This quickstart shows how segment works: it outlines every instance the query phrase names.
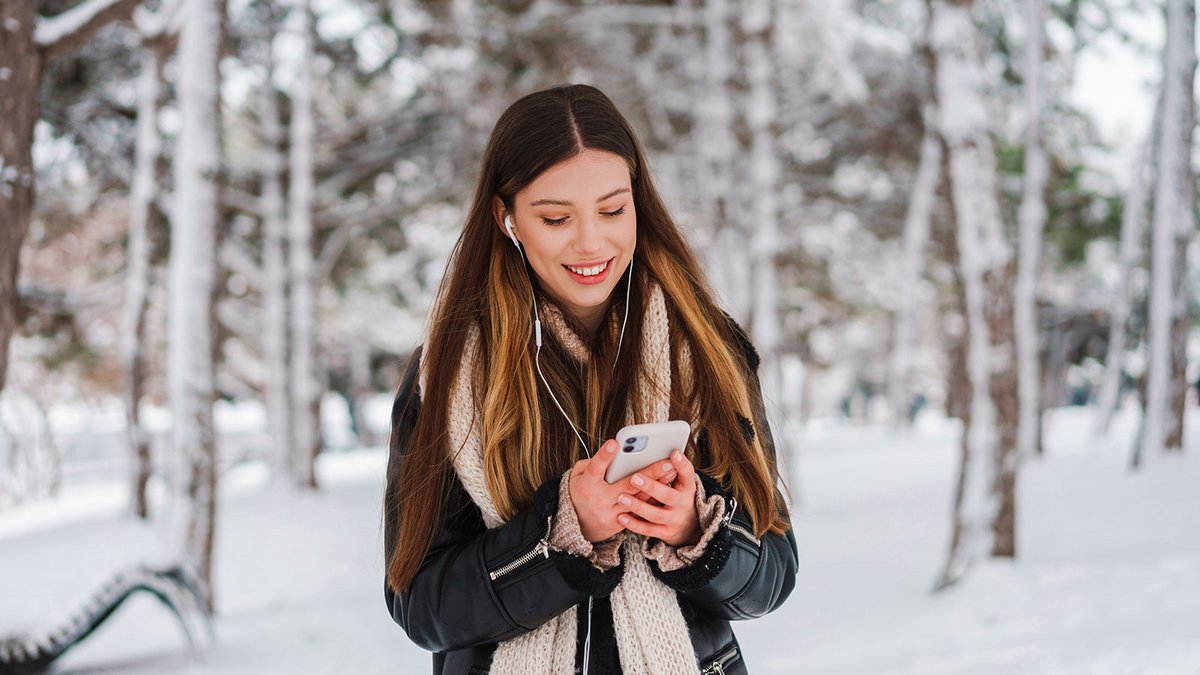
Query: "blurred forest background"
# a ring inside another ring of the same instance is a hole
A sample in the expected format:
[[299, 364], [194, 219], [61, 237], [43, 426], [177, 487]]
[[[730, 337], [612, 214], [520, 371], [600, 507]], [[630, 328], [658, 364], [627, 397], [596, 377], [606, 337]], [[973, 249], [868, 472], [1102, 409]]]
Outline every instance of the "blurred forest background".
[[761, 374], [790, 481], [802, 480], [805, 428], [831, 420], [903, 430], [930, 411], [958, 420], [954, 479], [942, 486], [949, 527], [932, 587], [949, 588], [980, 558], [1018, 558], [1017, 476], [1023, 463], [1044, 451], [1046, 410], [1088, 405], [1087, 438], [1102, 438], [1123, 402], [1143, 412], [1122, 453], [1131, 468], [1184, 450], [1184, 412], [1195, 404], [1195, 198], [1193, 170], [1195, 10], [1192, 0], [684, 0], [677, 2], [319, 0], [0, 0], [0, 355], [0, 516], [57, 496], [65, 483], [103, 475], [124, 481], [130, 518], [154, 519], [161, 504], [179, 556], [195, 568], [209, 610], [218, 603], [211, 582], [221, 477], [242, 463], [264, 465], [275, 483], [320, 492], [318, 456], [386, 443], [389, 404], [404, 360], [417, 343], [472, 189], [485, 138], [502, 110], [525, 93], [561, 83], [589, 82], [608, 94], [639, 130], [660, 190], [702, 257], [725, 308], [750, 330], [763, 359]]

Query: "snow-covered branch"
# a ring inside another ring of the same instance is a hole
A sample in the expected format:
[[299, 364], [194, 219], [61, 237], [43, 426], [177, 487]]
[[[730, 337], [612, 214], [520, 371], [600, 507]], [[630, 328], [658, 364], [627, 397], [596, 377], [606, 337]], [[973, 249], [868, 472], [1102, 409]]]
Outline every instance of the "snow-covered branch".
[[263, 215], [259, 197], [243, 190], [233, 185], [225, 185], [221, 193], [221, 199], [224, 206], [228, 207], [255, 217], [261, 217]]
[[225, 237], [220, 250], [220, 261], [221, 265], [232, 271], [245, 277], [250, 285], [255, 288], [262, 288], [263, 276], [260, 267], [248, 252], [232, 237]]
[[132, 13], [132, 22], [144, 41], [152, 41], [173, 35], [177, 35], [182, 25], [182, 21], [185, 14], [182, 10], [186, 0], [166, 0], [157, 12], [153, 12], [140, 5]]
[[697, 11], [687, 8], [681, 9], [677, 8], [621, 4], [602, 5], [580, 10], [574, 10], [566, 19], [566, 23], [578, 27], [594, 28], [600, 26], [648, 26], [671, 27], [692, 27], [700, 24], [700, 19]]
[[86, 0], [74, 8], [53, 17], [40, 17], [35, 30], [35, 40], [42, 52], [44, 58], [48, 60], [74, 49], [85, 42], [93, 34], [111, 22], [128, 19], [141, 0]]

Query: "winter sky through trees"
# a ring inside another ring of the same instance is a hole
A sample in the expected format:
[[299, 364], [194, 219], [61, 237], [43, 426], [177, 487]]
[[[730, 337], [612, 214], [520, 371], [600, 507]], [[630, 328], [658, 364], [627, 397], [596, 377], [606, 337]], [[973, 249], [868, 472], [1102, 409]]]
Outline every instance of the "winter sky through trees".
[[[135, 564], [181, 564], [195, 591], [155, 576], [193, 624], [148, 605], [129, 604], [62, 662], [67, 672], [336, 672], [337, 659], [314, 644], [281, 658], [291, 629], [358, 641], [358, 672], [423, 671], [428, 660], [382, 612], [379, 512], [391, 400], [463, 220], [486, 135], [503, 109], [529, 91], [574, 81], [602, 88], [638, 129], [660, 191], [698, 253], [724, 306], [753, 336], [792, 505], [802, 562], [797, 594], [785, 611], [744, 628], [753, 673], [1200, 672], [1200, 463], [1196, 435], [1200, 386], [1195, 198], [1195, 0], [710, 0], [616, 3], [569, 0], [0, 0], [0, 634], [51, 632], [111, 574]], [[207, 620], [221, 639], [204, 640]]]

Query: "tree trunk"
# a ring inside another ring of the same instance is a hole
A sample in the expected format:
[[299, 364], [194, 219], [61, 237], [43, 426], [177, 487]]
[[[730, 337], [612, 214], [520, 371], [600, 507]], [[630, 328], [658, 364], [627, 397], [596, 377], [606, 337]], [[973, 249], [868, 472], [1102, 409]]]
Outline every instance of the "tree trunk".
[[962, 458], [949, 554], [936, 588], [945, 588], [957, 582], [975, 559], [983, 556], [1008, 557], [1015, 556], [1015, 514], [1014, 493], [1017, 463], [1015, 451], [1018, 409], [1013, 354], [1012, 256], [1000, 217], [994, 151], [989, 133], [978, 31], [970, 12], [970, 3], [930, 0], [930, 41], [933, 57], [938, 124], [947, 162], [958, 257], [966, 312], [966, 362], [972, 397], [963, 436]]
[[347, 401], [353, 431], [360, 446], [374, 446], [378, 440], [368, 427], [365, 411], [365, 405], [372, 392], [371, 379], [371, 350], [369, 345], [362, 341], [350, 339], [346, 345], [349, 376], [349, 383]]
[[1042, 0], [1024, 0], [1027, 35], [1025, 49], [1025, 101], [1027, 117], [1023, 195], [1019, 211], [1019, 263], [1014, 302], [1015, 306], [1014, 321], [1018, 364], [1019, 412], [1017, 453], [1026, 458], [1040, 451], [1039, 394], [1040, 389], [1038, 343], [1037, 296], [1036, 292], [1046, 208], [1044, 195], [1048, 169], [1046, 156], [1041, 143], [1040, 123], [1044, 106], [1041, 84], [1041, 57], [1043, 46], [1041, 31]]
[[313, 158], [315, 135], [312, 96], [312, 43], [311, 10], [308, 0], [301, 0], [297, 7], [301, 17], [302, 55], [294, 90], [291, 126], [291, 180], [288, 248], [291, 286], [291, 305], [292, 427], [294, 434], [294, 481], [299, 486], [316, 489], [315, 459], [320, 449], [319, 411], [319, 392], [315, 362], [315, 301], [312, 246]]
[[208, 611], [213, 612], [213, 550], [217, 503], [216, 444], [212, 416], [214, 388], [212, 297], [214, 293], [216, 233], [218, 214], [219, 131], [218, 66], [221, 19], [216, 0], [190, 0], [180, 42], [179, 105], [182, 122], [175, 162], [176, 201], [172, 215], [169, 372], [173, 420], [173, 448], [184, 465], [187, 522], [183, 534], [183, 559], [196, 570], [202, 585]]
[[704, 59], [703, 78], [697, 85], [696, 98], [698, 105], [694, 144], [698, 155], [697, 170], [700, 193], [705, 196], [704, 210], [712, 219], [711, 235], [705, 254], [713, 285], [730, 315], [742, 325], [748, 325], [752, 317], [752, 283], [749, 254], [745, 245], [745, 235], [736, 219], [739, 210], [735, 195], [734, 164], [739, 153], [739, 144], [734, 131], [736, 111], [729, 91], [736, 61], [731, 44], [729, 4], [724, 0], [704, 2], [702, 20]]
[[[1133, 290], [1129, 284], [1134, 269], [1138, 267], [1142, 255], [1141, 244], [1146, 204], [1146, 170], [1151, 158], [1153, 142], [1148, 138], [1139, 154], [1139, 160], [1130, 177], [1130, 184], [1126, 193], [1123, 208], [1119, 248], [1119, 266], [1116, 291], [1110, 317], [1109, 335], [1106, 349], [1105, 370], [1098, 396], [1096, 435], [1107, 434], [1115, 411], [1119, 408], [1124, 356]], [[1151, 139], [1157, 129], [1151, 129]]]
[[127, 17], [140, 0], [87, 0], [53, 18], [38, 17], [36, 4], [28, 0], [0, 0], [0, 73], [5, 73], [0, 79], [0, 130], [0, 391], [7, 378], [9, 344], [16, 327], [20, 251], [33, 212], [35, 174], [31, 155], [35, 124], [39, 119], [38, 91], [44, 63], [76, 48], [107, 24]]
[[[781, 401], [782, 377], [779, 358], [781, 335], [776, 254], [780, 247], [778, 229], [779, 159], [777, 153], [777, 75], [773, 59], [774, 15], [771, 0], [757, 0], [747, 5], [740, 17], [742, 31], [745, 38], [746, 70], [749, 92], [744, 113], [751, 136], [749, 185], [755, 197], [752, 206], [753, 229], [749, 234], [753, 294], [751, 336], [761, 357], [759, 373], [764, 399], [774, 409]], [[783, 452], [779, 453], [780, 470], [785, 479], [789, 478], [788, 460], [795, 446], [791, 435], [782, 437]]]
[[272, 466], [277, 480], [291, 478], [293, 445], [288, 380], [288, 302], [285, 240], [287, 225], [283, 184], [285, 161], [281, 147], [283, 139], [277, 100], [277, 92], [272, 82], [274, 56], [271, 52], [270, 40], [265, 38], [268, 62], [261, 95], [262, 134], [262, 181], [263, 313], [262, 350], [267, 373], [265, 399], [272, 440]]
[[17, 308], [19, 303], [18, 270], [21, 246], [27, 232], [34, 205], [34, 171], [31, 152], [35, 125], [39, 117], [38, 94], [42, 63], [34, 38], [36, 19], [36, 4], [27, 0], [0, 0], [0, 71], [8, 74], [0, 80], [0, 166], [0, 391], [4, 386], [7, 376], [9, 342], [16, 329]]
[[916, 290], [919, 286], [923, 270], [924, 253], [929, 237], [933, 202], [935, 198], [942, 159], [940, 141], [937, 136], [931, 110], [925, 113], [926, 127], [904, 227], [903, 242], [903, 279], [897, 291], [891, 356], [889, 362], [888, 385], [888, 399], [893, 424], [898, 427], [907, 427], [910, 421], [911, 390], [910, 385], [916, 301]]
[[1149, 366], [1147, 376], [1147, 403], [1142, 442], [1145, 452], [1182, 451], [1183, 400], [1186, 392], [1186, 288], [1182, 281], [1186, 275], [1186, 248], [1194, 229], [1192, 173], [1190, 164], [1194, 119], [1193, 85], [1196, 63], [1194, 40], [1195, 6], [1190, 0], [1168, 0], [1166, 12], [1167, 39], [1164, 51], [1163, 115], [1158, 146], [1157, 179], [1152, 230], [1151, 288], [1149, 306]]
[[140, 519], [149, 517], [146, 489], [152, 471], [149, 436], [141, 426], [138, 407], [144, 388], [144, 377], [142, 351], [150, 280], [150, 228], [157, 224], [155, 201], [159, 179], [157, 167], [161, 145], [157, 122], [162, 72], [162, 52], [159, 44], [151, 43], [141, 47], [142, 69], [139, 78], [137, 132], [134, 172], [131, 189], [130, 219], [126, 277], [126, 292], [121, 328], [121, 364], [123, 369], [127, 433], [132, 462], [131, 501], [133, 513]]

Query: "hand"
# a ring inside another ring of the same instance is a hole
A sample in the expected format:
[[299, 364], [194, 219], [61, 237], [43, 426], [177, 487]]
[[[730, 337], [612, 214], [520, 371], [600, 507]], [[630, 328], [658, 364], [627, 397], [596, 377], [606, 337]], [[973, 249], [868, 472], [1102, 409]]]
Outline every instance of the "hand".
[[[619, 502], [619, 497], [637, 495], [639, 500], [652, 500], [654, 496], [632, 485], [630, 476], [609, 485], [604, 476], [619, 447], [615, 440], [609, 438], [592, 457], [578, 461], [573, 467], [569, 477], [569, 493], [579, 521], [583, 537], [593, 543], [601, 542], [626, 528], [616, 520], [618, 515], [628, 509]], [[639, 472], [662, 487], [673, 482], [678, 474], [676, 466], [669, 462], [660, 462]]]
[[649, 476], [646, 470], [636, 473], [628, 478], [633, 486], [644, 490], [658, 504], [627, 494], [618, 496], [618, 505], [624, 512], [617, 515], [617, 523], [632, 532], [650, 537], [654, 537], [672, 546], [690, 545], [699, 541], [701, 534], [698, 514], [695, 505], [696, 486], [695, 481], [695, 469], [691, 463], [679, 450], [675, 450], [670, 457], [670, 463], [675, 467], [678, 478], [671, 486], [665, 485]]

